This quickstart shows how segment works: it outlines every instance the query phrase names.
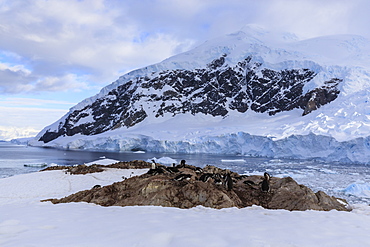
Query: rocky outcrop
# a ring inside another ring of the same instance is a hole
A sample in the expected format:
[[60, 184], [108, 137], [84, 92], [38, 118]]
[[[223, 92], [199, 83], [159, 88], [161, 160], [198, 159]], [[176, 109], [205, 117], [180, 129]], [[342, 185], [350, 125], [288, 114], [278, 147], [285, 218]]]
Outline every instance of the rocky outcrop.
[[[270, 192], [263, 192], [261, 189], [262, 176], [248, 176], [242, 175], [212, 166], [207, 166], [203, 169], [188, 165], [173, 167], [160, 166], [155, 169], [151, 169], [145, 174], [118, 182], [108, 186], [94, 188], [76, 193], [61, 199], [47, 199], [53, 203], [84, 202], [93, 203], [104, 206], [119, 206], [152, 205], [169, 207], [188, 208], [194, 207], [200, 205], [207, 207], [217, 208], [238, 207], [240, 208], [255, 205], [259, 205], [265, 208], [270, 209], [303, 210], [330, 210], [334, 209], [344, 211], [349, 211], [344, 200], [329, 196], [321, 191], [315, 193], [310, 189], [303, 185], [299, 185], [291, 177], [281, 178], [272, 177], [269, 182], [270, 188]], [[225, 181], [227, 177], [232, 179], [232, 184]]]
[[61, 170], [65, 170], [66, 173], [73, 175], [81, 174], [83, 175], [89, 173], [103, 172], [105, 170], [102, 168], [108, 168], [129, 169], [142, 169], [149, 168], [151, 167], [151, 163], [139, 160], [133, 160], [135, 161], [123, 162], [122, 161], [108, 165], [100, 165], [98, 164], [88, 165], [66, 166], [54, 166], [48, 167], [40, 171]]
[[85, 165], [79, 165], [77, 166], [54, 166], [48, 167], [42, 170], [40, 170], [40, 172], [54, 170], [65, 170], [65, 173], [73, 175], [82, 174], [82, 175], [90, 173], [102, 172], [105, 170], [103, 169], [97, 165], [93, 165], [89, 166]]
[[72, 136], [79, 133], [85, 135], [93, 135], [121, 127], [131, 127], [141, 122], [149, 116], [161, 117], [165, 115], [175, 116], [179, 114], [190, 113], [194, 115], [200, 113], [215, 116], [227, 117], [228, 113], [232, 111], [243, 113], [248, 110], [273, 115], [279, 112], [300, 108], [304, 110], [304, 115], [336, 99], [339, 92], [337, 85], [342, 80], [334, 78], [326, 83], [323, 87], [319, 87], [307, 93], [302, 88], [316, 76], [315, 72], [306, 68], [276, 70], [265, 68], [261, 62], [257, 62], [250, 56], [233, 66], [226, 64], [226, 54], [208, 64], [205, 68], [190, 70], [181, 69], [173, 70], [165, 70], [138, 77], [130, 80], [109, 91], [105, 96], [100, 98], [80, 109], [70, 112], [63, 121], [59, 122], [57, 130], [53, 129], [46, 130], [39, 140], [47, 143], [61, 136]]

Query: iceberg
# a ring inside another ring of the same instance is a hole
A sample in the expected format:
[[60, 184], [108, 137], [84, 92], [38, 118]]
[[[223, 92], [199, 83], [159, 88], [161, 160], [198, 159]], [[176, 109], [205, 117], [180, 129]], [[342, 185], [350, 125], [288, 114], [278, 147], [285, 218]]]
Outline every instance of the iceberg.
[[353, 183], [349, 185], [344, 189], [343, 190], [344, 193], [357, 196], [360, 197], [370, 198], [370, 184], [368, 183]]

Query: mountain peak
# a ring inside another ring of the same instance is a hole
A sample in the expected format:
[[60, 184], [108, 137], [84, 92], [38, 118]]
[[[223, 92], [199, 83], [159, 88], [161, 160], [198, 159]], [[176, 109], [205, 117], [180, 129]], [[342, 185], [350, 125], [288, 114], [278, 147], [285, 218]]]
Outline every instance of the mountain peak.
[[367, 116], [369, 107], [367, 99], [370, 86], [370, 49], [365, 39], [359, 36], [343, 35], [320, 37], [314, 39], [300, 40], [293, 34], [271, 31], [251, 24], [234, 33], [210, 40], [191, 50], [166, 59], [161, 62], [133, 71], [122, 76], [116, 81], [102, 89], [99, 94], [87, 99], [70, 109], [69, 113], [39, 133], [37, 140], [47, 145], [78, 136], [83, 139], [88, 137], [112, 132], [124, 135], [145, 136], [159, 141], [168, 138], [181, 142], [187, 137], [194, 137], [194, 133], [198, 133], [203, 139], [212, 134], [228, 136], [235, 133], [247, 133], [252, 135], [271, 136], [280, 139], [293, 135], [306, 135], [310, 133], [329, 136], [342, 140], [364, 137], [370, 130]]

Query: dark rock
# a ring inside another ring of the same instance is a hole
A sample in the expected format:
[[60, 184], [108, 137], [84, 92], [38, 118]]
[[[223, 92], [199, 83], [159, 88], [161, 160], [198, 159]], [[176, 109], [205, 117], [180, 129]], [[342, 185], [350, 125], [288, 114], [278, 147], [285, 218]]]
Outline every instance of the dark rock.
[[102, 166], [96, 165], [86, 166], [88, 165], [78, 165], [76, 166], [56, 166], [48, 167], [40, 171], [40, 172], [44, 171], [57, 170], [65, 170], [66, 175], [68, 173], [72, 175], [81, 174], [93, 173], [105, 171], [102, 168]]
[[135, 161], [123, 162], [118, 162], [113, 164], [107, 165], [102, 165], [94, 164], [90, 166], [85, 165], [69, 166], [54, 166], [43, 169], [40, 171], [61, 170], [66, 170], [66, 173], [68, 173], [72, 175], [77, 174], [85, 174], [90, 173], [101, 172], [106, 168], [128, 169], [144, 169], [149, 168], [151, 167], [151, 163], [139, 160], [133, 160]]
[[105, 170], [100, 167], [96, 165], [86, 166], [88, 165], [80, 165], [76, 166], [73, 166], [68, 168], [66, 172], [67, 173], [69, 173], [73, 175], [78, 174], [84, 174], [91, 173], [102, 172]]
[[[81, 201], [98, 204], [104, 206], [121, 206], [150, 205], [185, 208], [189, 208], [201, 205], [214, 208], [238, 207], [240, 208], [255, 205], [259, 205], [265, 208], [270, 209], [303, 210], [330, 210], [334, 209], [344, 211], [350, 211], [346, 207], [343, 202], [320, 191], [315, 193], [310, 189], [303, 185], [299, 185], [291, 177], [283, 178], [270, 177], [270, 192], [262, 192], [261, 187], [263, 176], [241, 176], [237, 173], [231, 172], [212, 166], [206, 166], [201, 173], [197, 173], [193, 166], [188, 165], [178, 169], [179, 173], [172, 173], [168, 172], [155, 175], [148, 173], [106, 186], [76, 193], [61, 199], [47, 199], [53, 203], [81, 202]], [[226, 189], [225, 185], [225, 178], [229, 176], [234, 183]], [[224, 181], [220, 185], [215, 181], [219, 179]]]
[[331, 80], [324, 83], [324, 86], [315, 89], [305, 94], [300, 100], [301, 102], [299, 103], [304, 111], [302, 115], [306, 115], [326, 104], [336, 99], [338, 96], [340, 92], [338, 88], [339, 83], [343, 81], [335, 78]]
[[71, 166], [49, 166], [51, 167], [47, 167], [39, 171], [41, 172], [45, 171], [60, 170], [64, 170], [69, 169], [67, 168]]
[[113, 168], [124, 169], [142, 169], [151, 168], [151, 163], [149, 162], [144, 161], [140, 160], [134, 160], [132, 161], [121, 161], [110, 165], [102, 166], [101, 167]]

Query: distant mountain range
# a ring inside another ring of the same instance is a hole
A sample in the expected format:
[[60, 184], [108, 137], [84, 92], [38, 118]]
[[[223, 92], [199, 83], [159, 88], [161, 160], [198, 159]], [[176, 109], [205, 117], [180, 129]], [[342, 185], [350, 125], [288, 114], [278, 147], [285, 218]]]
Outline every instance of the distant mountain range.
[[[100, 93], [83, 101], [70, 109], [69, 113], [53, 124], [43, 129], [30, 145], [52, 146], [83, 149], [136, 150], [179, 152], [213, 152], [260, 156], [325, 159], [329, 156], [336, 162], [333, 148], [345, 148], [348, 142], [369, 136], [370, 128], [369, 88], [370, 84], [370, 42], [363, 37], [349, 35], [329, 36], [306, 40], [298, 40], [293, 34], [272, 32], [253, 26], [247, 26], [241, 31], [211, 40], [192, 50], [169, 58], [160, 63], [136, 70], [122, 76], [116, 81], [102, 89]], [[346, 162], [361, 162], [367, 154], [366, 145], [362, 145], [361, 155], [340, 155], [337, 161]], [[248, 142], [251, 137], [262, 138], [265, 145], [271, 146], [271, 153], [266, 152], [267, 147]], [[320, 147], [327, 138], [333, 140], [320, 152], [313, 152], [315, 145]], [[292, 140], [293, 135], [298, 139], [294, 148], [290, 148], [286, 140]], [[276, 150], [276, 142], [284, 143], [280, 151]], [[307, 146], [307, 136], [316, 140]], [[302, 147], [299, 151], [293, 152], [296, 147]], [[215, 144], [216, 139], [222, 140]]]

